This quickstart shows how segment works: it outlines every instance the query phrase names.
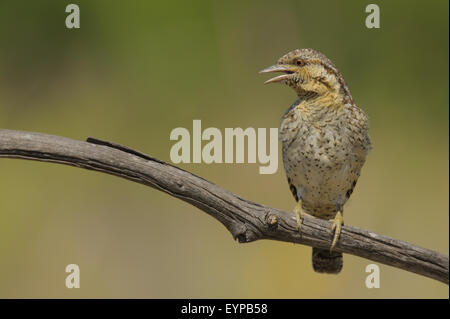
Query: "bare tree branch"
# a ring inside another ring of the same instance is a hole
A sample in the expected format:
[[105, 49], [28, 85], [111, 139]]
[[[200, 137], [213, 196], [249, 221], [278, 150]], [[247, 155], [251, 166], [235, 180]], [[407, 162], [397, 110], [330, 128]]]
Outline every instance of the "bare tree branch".
[[[118, 176], [149, 186], [192, 204], [220, 221], [241, 244], [261, 239], [277, 240], [301, 244], [326, 249], [330, 247], [332, 236], [330, 230], [332, 223], [311, 217], [303, 219], [302, 236], [296, 229], [296, 222], [293, 214], [262, 205], [240, 197], [208, 181], [179, 168], [119, 145], [91, 138], [84, 142], [62, 137], [30, 132], [0, 130], [0, 157], [25, 159], [65, 164]], [[449, 283], [449, 256], [395, 239], [347, 225], [343, 227], [336, 249], [334, 250], [357, 256], [429, 277], [447, 284]]]

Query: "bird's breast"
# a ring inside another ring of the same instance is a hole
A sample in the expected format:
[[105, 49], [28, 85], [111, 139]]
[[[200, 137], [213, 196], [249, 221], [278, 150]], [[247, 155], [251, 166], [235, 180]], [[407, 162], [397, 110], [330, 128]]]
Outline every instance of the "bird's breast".
[[300, 103], [284, 114], [280, 127], [280, 138], [282, 145], [283, 161], [288, 179], [297, 192], [298, 198], [302, 199], [307, 212], [321, 218], [332, 218], [347, 200], [359, 175], [360, 168], [358, 156], [353, 152], [348, 129], [342, 114], [321, 114], [313, 118], [307, 109], [303, 109]]

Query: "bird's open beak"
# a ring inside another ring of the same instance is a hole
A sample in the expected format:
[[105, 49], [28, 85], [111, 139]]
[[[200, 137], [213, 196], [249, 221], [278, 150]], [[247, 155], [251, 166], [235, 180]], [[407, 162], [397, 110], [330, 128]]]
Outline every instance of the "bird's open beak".
[[288, 66], [282, 65], [274, 65], [260, 71], [259, 73], [279, 72], [285, 73], [285, 74], [274, 77], [264, 82], [264, 84], [266, 84], [278, 82], [289, 79], [289, 78], [293, 72]]

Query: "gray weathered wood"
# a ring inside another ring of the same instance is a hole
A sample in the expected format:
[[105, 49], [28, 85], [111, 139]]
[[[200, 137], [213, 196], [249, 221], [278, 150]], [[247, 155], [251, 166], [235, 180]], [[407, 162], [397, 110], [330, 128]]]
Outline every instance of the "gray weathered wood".
[[[211, 215], [223, 224], [239, 242], [243, 243], [263, 239], [278, 240], [327, 249], [330, 245], [332, 237], [330, 222], [310, 217], [304, 218], [301, 237], [296, 228], [296, 222], [293, 214], [262, 205], [240, 197], [208, 181], [179, 168], [124, 147], [115, 144], [94, 139], [89, 139], [85, 142], [62, 137], [37, 133], [7, 130], [0, 130], [0, 157], [25, 159], [65, 164], [119, 176], [157, 189], [191, 204]], [[335, 250], [354, 255], [429, 277], [449, 284], [449, 259], [446, 255], [405, 242], [358, 228], [345, 225], [342, 230], [339, 241]]]

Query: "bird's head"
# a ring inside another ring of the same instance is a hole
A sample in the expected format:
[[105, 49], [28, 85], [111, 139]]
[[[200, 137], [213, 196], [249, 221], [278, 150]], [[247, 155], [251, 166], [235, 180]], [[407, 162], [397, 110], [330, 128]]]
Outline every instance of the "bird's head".
[[264, 69], [259, 73], [278, 72], [285, 73], [272, 78], [266, 81], [265, 84], [279, 82], [284, 83], [293, 88], [300, 97], [311, 96], [320, 96], [326, 94], [334, 94], [343, 98], [347, 97], [352, 98], [342, 76], [331, 61], [324, 54], [312, 49], [297, 49], [286, 54], [279, 59], [276, 64]]

